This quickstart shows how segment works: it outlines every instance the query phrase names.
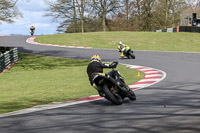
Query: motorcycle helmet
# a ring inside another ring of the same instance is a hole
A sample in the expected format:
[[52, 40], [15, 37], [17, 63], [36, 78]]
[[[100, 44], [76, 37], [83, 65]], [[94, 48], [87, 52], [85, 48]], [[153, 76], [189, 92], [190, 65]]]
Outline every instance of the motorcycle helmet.
[[99, 55], [92, 55], [91, 58], [91, 62], [95, 61], [100, 62], [101, 62], [101, 59]]
[[120, 40], [119, 45], [122, 45], [122, 42]]

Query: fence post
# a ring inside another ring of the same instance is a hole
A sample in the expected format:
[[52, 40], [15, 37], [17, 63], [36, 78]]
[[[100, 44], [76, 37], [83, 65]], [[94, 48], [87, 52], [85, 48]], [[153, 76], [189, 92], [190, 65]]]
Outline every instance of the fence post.
[[4, 58], [4, 54], [1, 54], [0, 57], [0, 72], [2, 72], [4, 70], [5, 66]]
[[16, 48], [14, 48], [13, 51], [14, 62], [18, 61], [18, 49]]
[[179, 32], [179, 26], [177, 26], [177, 32]]

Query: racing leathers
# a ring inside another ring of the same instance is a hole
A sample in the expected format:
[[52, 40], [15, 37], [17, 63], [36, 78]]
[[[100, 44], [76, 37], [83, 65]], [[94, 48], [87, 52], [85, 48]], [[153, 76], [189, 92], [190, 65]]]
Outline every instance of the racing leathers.
[[95, 73], [103, 73], [103, 68], [110, 68], [110, 65], [109, 64], [105, 64], [101, 62], [95, 61], [94, 61], [90, 63], [87, 68], [87, 72], [89, 79], [89, 80], [92, 86], [93, 82], [93, 80], [92, 82]]
[[34, 34], [35, 28], [34, 26], [31, 26], [30, 29], [31, 32], [30, 33]]
[[[95, 83], [93, 83], [93, 81], [94, 77], [99, 73], [103, 73], [103, 68], [114, 68], [116, 67], [114, 63], [118, 62], [117, 63], [119, 62], [115, 61], [113, 63], [109, 64], [105, 64], [100, 61], [101, 62], [97, 61], [93, 61], [88, 65], [87, 70], [87, 72], [91, 86], [92, 86], [98, 91], [100, 96], [104, 97], [104, 95], [101, 90], [100, 90], [98, 86], [97, 87]], [[118, 72], [117, 74], [115, 70], [111, 75], [114, 77], [114, 76], [118, 74]]]
[[118, 49], [120, 53], [121, 51], [121, 57], [124, 57], [124, 53], [128, 52], [126, 51], [126, 47], [129, 47], [127, 45], [123, 44], [119, 44]]

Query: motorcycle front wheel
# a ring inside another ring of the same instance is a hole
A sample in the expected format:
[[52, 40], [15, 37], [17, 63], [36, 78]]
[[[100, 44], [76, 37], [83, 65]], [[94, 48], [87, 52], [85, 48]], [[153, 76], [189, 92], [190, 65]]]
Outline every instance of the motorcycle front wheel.
[[129, 51], [129, 55], [130, 55], [132, 59], [135, 59], [135, 56], [132, 51]]
[[128, 93], [127, 96], [129, 99], [133, 101], [136, 100], [136, 96], [134, 92], [130, 89], [127, 93]]
[[122, 104], [122, 100], [121, 96], [117, 95], [119, 96], [115, 96], [109, 89], [107, 85], [108, 84], [104, 84], [103, 86], [103, 90], [106, 96], [113, 104], [117, 105], [121, 105]]

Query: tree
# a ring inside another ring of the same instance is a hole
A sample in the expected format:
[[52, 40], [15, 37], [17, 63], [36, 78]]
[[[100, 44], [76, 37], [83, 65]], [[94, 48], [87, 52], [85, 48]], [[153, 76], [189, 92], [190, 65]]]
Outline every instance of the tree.
[[117, 14], [118, 11], [119, 13], [119, 7], [121, 7], [120, 4], [120, 0], [97, 0], [99, 1], [95, 0], [92, 0], [91, 6], [92, 6], [95, 16], [96, 14], [101, 18], [102, 22], [103, 31], [106, 31], [106, 16], [110, 13]]
[[[53, 21], [58, 21], [62, 20], [61, 24], [60, 25], [57, 30], [60, 31], [64, 31], [65, 33], [66, 29], [63, 27], [67, 27], [69, 24], [74, 23], [76, 24], [77, 22], [76, 9], [75, 4], [75, 0], [59, 0], [55, 1], [49, 0], [45, 0], [45, 2], [48, 6], [46, 10], [49, 12], [44, 15], [47, 16], [51, 16], [53, 17]], [[73, 29], [74, 32], [77, 32], [77, 28], [75, 26]]]
[[133, 0], [129, 2], [129, 29], [131, 30], [142, 31], [151, 30], [153, 25], [151, 24], [153, 24], [152, 20], [153, 22], [152, 15], [153, 17], [153, 12], [154, 0]]
[[151, 17], [153, 17], [153, 13], [154, 1], [156, 0], [145, 0], [147, 1], [143, 1], [142, 4], [142, 12], [141, 17], [143, 17], [139, 19], [142, 19], [142, 24], [141, 24], [143, 32], [144, 31], [152, 31], [154, 23], [154, 19]]
[[129, 29], [138, 31], [142, 30], [142, 26], [143, 22], [142, 17], [143, 9], [146, 9], [142, 7], [146, 4], [142, 4], [147, 0], [134, 0], [130, 2], [129, 6], [130, 10], [129, 25], [130, 25]]
[[128, 30], [141, 31], [151, 30], [153, 25], [153, 18], [152, 20], [153, 12], [154, 0], [124, 0], [123, 3], [122, 9], [119, 11], [121, 11], [115, 18], [113, 15], [113, 21], [110, 20], [109, 23], [109, 27], [110, 29], [119, 30]]
[[80, 16], [81, 30], [82, 33], [84, 33], [84, 17], [85, 7], [86, 3], [85, 5], [86, 1], [87, 0], [76, 0], [76, 1], [78, 8], [78, 9]]
[[16, 6], [16, 3], [19, 1], [17, 0], [1, 0], [0, 3], [0, 23], [2, 22], [6, 22], [10, 23], [14, 22], [14, 18], [22, 17], [22, 14], [21, 14]]
[[155, 11], [156, 11], [154, 15], [154, 19], [155, 18], [157, 19], [156, 24], [162, 28], [167, 28], [179, 25], [181, 18], [181, 11], [182, 13], [186, 6], [186, 4], [185, 0], [156, 0], [155, 3]]
[[[57, 30], [66, 32], [66, 28], [70, 25], [74, 25], [72, 26], [70, 26], [70, 30], [74, 30], [71, 32], [79, 32], [81, 27], [81, 28], [82, 34], [84, 31], [84, 14], [85, 10], [86, 0], [58, 0], [54, 1], [50, 0], [45, 0], [45, 2], [48, 6], [48, 8], [46, 10], [50, 13], [46, 13], [45, 16], [51, 16], [55, 19], [52, 20], [57, 21], [62, 20], [61, 24], [60, 25]], [[80, 24], [81, 22], [81, 26], [80, 27]]]
[[[124, 16], [124, 20], [123, 18], [122, 20], [126, 21], [122, 23], [125, 25], [126, 25], [126, 30], [129, 30], [130, 29], [129, 25], [130, 27], [130, 20], [129, 20], [131, 15], [132, 9], [133, 11], [133, 6], [134, 0], [122, 0], [122, 9], [119, 11], [121, 11], [120, 14], [117, 15], [122, 17], [123, 16]], [[123, 13], [124, 15], [122, 15]]]

